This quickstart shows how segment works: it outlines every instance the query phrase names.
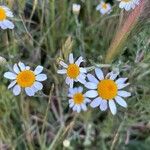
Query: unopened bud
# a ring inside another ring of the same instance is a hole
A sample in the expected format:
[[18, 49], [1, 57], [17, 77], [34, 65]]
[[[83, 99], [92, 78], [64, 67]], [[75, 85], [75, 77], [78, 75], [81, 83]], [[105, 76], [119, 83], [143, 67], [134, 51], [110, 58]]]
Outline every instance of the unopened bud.
[[81, 5], [79, 4], [75, 4], [75, 2], [72, 6], [72, 10], [75, 15], [79, 15], [81, 7]]
[[68, 147], [70, 147], [70, 141], [68, 140], [64, 140], [63, 142], [63, 146], [67, 148]]

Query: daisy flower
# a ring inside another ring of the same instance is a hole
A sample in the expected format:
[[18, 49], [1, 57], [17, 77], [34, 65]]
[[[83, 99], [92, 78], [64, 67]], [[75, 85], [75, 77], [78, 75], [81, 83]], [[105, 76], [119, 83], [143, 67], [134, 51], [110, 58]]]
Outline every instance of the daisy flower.
[[11, 21], [7, 20], [7, 16], [8, 17], [12, 18], [13, 16], [13, 14], [8, 7], [4, 6], [0, 6], [0, 27], [3, 29], [8, 29], [6, 28], [11, 29], [15, 28], [14, 27], [14, 25]]
[[110, 13], [112, 9], [111, 10], [111, 5], [108, 3], [106, 3], [102, 1], [96, 8], [97, 11], [101, 11], [99, 12], [103, 15], [106, 14], [110, 14]]
[[69, 103], [69, 107], [73, 109], [73, 111], [75, 111], [79, 113], [81, 110], [86, 111], [87, 109], [87, 108], [86, 104], [91, 102], [91, 100], [84, 95], [86, 94], [83, 94], [83, 88], [81, 87], [77, 87], [79, 88], [70, 88], [69, 91], [68, 97], [70, 97]]
[[85, 83], [85, 88], [86, 86], [90, 90], [85, 93], [85, 97], [86, 96], [90, 98], [96, 98], [91, 102], [90, 106], [94, 108], [98, 106], [99, 106], [100, 110], [104, 111], [109, 107], [113, 115], [115, 115], [117, 111], [115, 102], [116, 103], [117, 103], [123, 107], [127, 107], [127, 104], [123, 98], [125, 98], [131, 96], [131, 93], [122, 90], [123, 88], [129, 85], [129, 83], [126, 83], [127, 78], [118, 78], [117, 80], [118, 73], [111, 72], [106, 75], [106, 77], [104, 77], [104, 75], [101, 69], [97, 68], [96, 67], [95, 72], [97, 78], [92, 75], [93, 74], [88, 74], [87, 77], [89, 81], [90, 82]]
[[87, 81], [85, 81], [86, 75], [84, 74], [88, 71], [84, 68], [79, 66], [81, 65], [80, 64], [84, 61], [82, 56], [81, 56], [76, 60], [78, 61], [74, 61], [73, 55], [72, 52], [69, 56], [69, 65], [68, 65], [62, 61], [60, 61], [60, 65], [64, 67], [64, 69], [60, 70], [57, 71], [58, 74], [65, 74], [67, 75], [66, 80], [66, 84], [71, 86], [70, 87], [70, 88], [74, 88], [73, 87], [74, 80], [76, 82], [79, 82], [83, 84]]
[[120, 1], [119, 7], [122, 9], [126, 9], [124, 10], [128, 11], [135, 8], [136, 5], [139, 5], [140, 0], [117, 0]]
[[25, 64], [21, 62], [17, 63], [19, 64], [14, 64], [12, 72], [6, 72], [4, 75], [5, 78], [12, 80], [13, 81], [9, 84], [8, 89], [14, 88], [12, 89], [15, 96], [16, 96], [20, 94], [21, 93], [21, 89], [25, 89], [26, 94], [29, 96], [34, 96], [37, 91], [42, 90], [43, 86], [41, 82], [47, 79], [47, 77], [46, 75], [41, 73], [43, 71], [43, 67], [41, 66], [37, 66], [34, 71], [31, 70], [29, 66], [25, 66]]

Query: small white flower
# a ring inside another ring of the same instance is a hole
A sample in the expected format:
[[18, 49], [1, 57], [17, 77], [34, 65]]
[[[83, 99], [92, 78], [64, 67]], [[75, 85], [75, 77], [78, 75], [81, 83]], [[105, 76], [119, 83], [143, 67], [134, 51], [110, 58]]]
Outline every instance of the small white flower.
[[83, 94], [83, 88], [81, 87], [77, 87], [79, 88], [70, 88], [69, 91], [68, 97], [70, 97], [69, 102], [69, 107], [73, 109], [73, 111], [75, 111], [79, 113], [81, 110], [86, 111], [87, 109], [87, 108], [86, 104], [91, 102], [92, 101], [88, 98], [87, 98], [85, 94]]
[[7, 29], [13, 29], [14, 28], [14, 24], [6, 18], [8, 17], [12, 18], [13, 16], [13, 14], [9, 8], [5, 6], [0, 6], [0, 28], [5, 29], [9, 28]]
[[81, 67], [79, 67], [82, 62], [84, 61], [82, 56], [81, 56], [76, 60], [78, 61], [74, 61], [73, 55], [72, 52], [69, 56], [69, 62], [70, 64], [68, 65], [62, 61], [60, 61], [60, 65], [64, 67], [64, 69], [60, 70], [57, 71], [58, 74], [65, 74], [67, 75], [66, 80], [66, 84], [71, 86], [70, 87], [70, 88], [74, 88], [73, 87], [74, 80], [76, 82], [79, 82], [83, 84], [87, 81], [85, 81], [86, 75], [84, 74], [88, 71], [85, 68]]
[[66, 139], [63, 141], [63, 146], [67, 148], [70, 147], [70, 141]]
[[74, 14], [78, 15], [80, 13], [81, 5], [79, 4], [75, 4], [75, 2], [72, 6], [72, 10]]
[[8, 89], [13, 88], [13, 94], [16, 96], [20, 94], [21, 93], [21, 89], [25, 89], [26, 94], [29, 96], [34, 96], [37, 91], [42, 90], [43, 86], [41, 82], [47, 79], [47, 76], [44, 74], [42, 74], [43, 68], [42, 66], [37, 66], [34, 71], [31, 70], [29, 66], [25, 66], [25, 64], [21, 62], [17, 63], [19, 64], [14, 64], [13, 68], [13, 72], [6, 72], [4, 75], [5, 78], [12, 80], [13, 81], [9, 84]]
[[117, 103], [123, 107], [127, 107], [127, 104], [123, 98], [125, 98], [131, 96], [131, 93], [122, 90], [123, 88], [129, 85], [129, 83], [125, 83], [127, 79], [128, 78], [121, 78], [117, 79], [118, 73], [111, 72], [106, 75], [106, 77], [104, 77], [104, 75], [101, 69], [97, 68], [94, 70], [97, 77], [96, 79], [92, 74], [88, 74], [87, 77], [89, 81], [90, 82], [85, 83], [85, 88], [86, 86], [90, 90], [85, 93], [85, 97], [86, 96], [90, 98], [96, 98], [91, 102], [90, 106], [94, 108], [98, 106], [99, 106], [100, 110], [104, 111], [109, 107], [113, 115], [115, 115], [117, 111], [115, 102], [116, 103]]
[[101, 11], [99, 12], [103, 15], [106, 14], [110, 14], [110, 13], [112, 9], [111, 10], [111, 5], [108, 3], [106, 3], [102, 1], [96, 8], [96, 10]]
[[138, 6], [140, 2], [140, 0], [117, 0], [120, 1], [119, 7], [122, 9], [126, 9], [124, 10], [128, 11], [135, 8], [137, 4]]

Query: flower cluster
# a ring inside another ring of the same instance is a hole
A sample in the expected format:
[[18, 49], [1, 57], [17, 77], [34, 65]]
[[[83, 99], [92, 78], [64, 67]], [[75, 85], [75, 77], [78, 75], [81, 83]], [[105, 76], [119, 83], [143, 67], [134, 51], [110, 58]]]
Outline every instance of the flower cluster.
[[[88, 103], [93, 109], [99, 106], [100, 111], [104, 111], [109, 108], [113, 115], [115, 115], [117, 111], [116, 107], [116, 103], [123, 107], [127, 107], [127, 104], [124, 99], [132, 95], [128, 92], [121, 90], [130, 84], [126, 82], [128, 78], [118, 78], [119, 74], [118, 73], [110, 72], [105, 76], [103, 72], [100, 68], [95, 68], [95, 75], [86, 72], [88, 70], [80, 65], [85, 61], [81, 55], [76, 61], [74, 58], [72, 52], [69, 56], [69, 65], [62, 61], [60, 61], [60, 64], [63, 68], [57, 71], [58, 74], [65, 74], [66, 76], [65, 83], [70, 86], [68, 91], [69, 103], [69, 107], [78, 113], [82, 110], [86, 112]], [[41, 82], [47, 79], [47, 75], [42, 73], [44, 67], [40, 66], [37, 66], [34, 71], [30, 69], [30, 67], [21, 62], [17, 63], [19, 64], [14, 64], [13, 68], [11, 71], [4, 73], [4, 77], [11, 80], [11, 82], [8, 87], [8, 89], [12, 89], [14, 95], [19, 95], [23, 89], [28, 96], [34, 96], [36, 92], [43, 89], [43, 85]], [[4, 6], [0, 6], [0, 28], [5, 29], [14, 29], [14, 24], [6, 18], [12, 18], [13, 14], [8, 7]], [[135, 8], [139, 4], [140, 0], [117, 0], [120, 2], [119, 7], [128, 11]], [[102, 14], [108, 14], [112, 11], [111, 4], [101, 1], [99, 5], [95, 8]], [[79, 14], [81, 6], [73, 3], [72, 9], [74, 14]], [[75, 87], [74, 85], [75, 82], [79, 82], [83, 86]]]
[[[92, 74], [87, 73], [87, 69], [80, 66], [83, 61], [83, 57], [81, 56], [76, 60], [78, 61], [74, 61], [73, 55], [72, 52], [69, 56], [69, 65], [68, 65], [62, 61], [60, 61], [60, 65], [64, 67], [66, 69], [58, 70], [59, 75], [60, 74], [66, 74], [66, 83], [70, 86], [68, 95], [69, 99], [69, 107], [73, 109], [73, 111], [75, 111], [79, 113], [81, 110], [86, 111], [87, 109], [87, 104], [90, 103], [90, 106], [93, 108], [99, 107], [101, 111], [105, 111], [109, 107], [113, 115], [115, 115], [117, 111], [116, 107], [116, 103], [122, 106], [123, 107], [127, 107], [127, 104], [123, 98], [127, 98], [128, 97], [132, 94], [123, 90], [121, 90], [130, 84], [126, 83], [127, 79], [128, 78], [118, 78], [119, 73], [109, 72], [105, 77], [103, 71], [99, 68], [95, 68], [95, 76]], [[79, 82], [84, 85], [82, 86], [78, 87], [74, 87], [74, 82]], [[83, 86], [86, 88], [86, 92], [83, 92]]]

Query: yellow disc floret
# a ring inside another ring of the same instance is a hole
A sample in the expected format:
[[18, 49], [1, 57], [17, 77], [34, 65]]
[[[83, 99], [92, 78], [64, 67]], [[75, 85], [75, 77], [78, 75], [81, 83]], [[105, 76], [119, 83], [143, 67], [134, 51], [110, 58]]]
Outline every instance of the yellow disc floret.
[[2, 21], [6, 19], [6, 14], [5, 10], [1, 7], [0, 8], [0, 21]]
[[75, 64], [70, 64], [67, 69], [67, 74], [69, 77], [74, 79], [78, 77], [76, 76], [78, 76], [80, 72], [79, 67]]
[[75, 104], [82, 104], [84, 100], [84, 97], [82, 93], [76, 93], [75, 95], [74, 93], [73, 99]]
[[33, 71], [29, 70], [25, 70], [21, 72], [17, 75], [17, 84], [24, 88], [27, 87], [31, 87], [35, 81], [35, 75]]
[[103, 99], [110, 100], [116, 97], [117, 95], [117, 90], [118, 92], [117, 85], [113, 80], [107, 79], [103, 79], [105, 80], [100, 81], [97, 88], [99, 96]]
[[107, 9], [107, 4], [105, 3], [103, 3], [102, 7], [103, 9]]

